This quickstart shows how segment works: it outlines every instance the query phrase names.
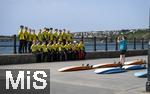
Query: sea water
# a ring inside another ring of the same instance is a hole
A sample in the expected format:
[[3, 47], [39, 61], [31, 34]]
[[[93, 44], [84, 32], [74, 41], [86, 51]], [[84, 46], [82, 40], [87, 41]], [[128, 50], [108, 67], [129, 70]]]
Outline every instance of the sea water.
[[[13, 52], [13, 48], [14, 50], [13, 45], [14, 44], [13, 41], [6, 41], [4, 42], [0, 42], [0, 54], [12, 54]], [[85, 51], [94, 51], [94, 43], [92, 42], [85, 42]], [[97, 42], [96, 46], [96, 50], [99, 51], [105, 51], [105, 46], [106, 48], [105, 43], [103, 43]], [[109, 43], [107, 44], [108, 50], [109, 51], [115, 51], [116, 49], [116, 44], [112, 42], [113, 43]], [[128, 50], [133, 50], [134, 46], [134, 44], [132, 43], [128, 43], [127, 46]], [[138, 50], [142, 49], [142, 43], [136, 43], [136, 49]], [[147, 49], [148, 47], [148, 43], [144, 43], [144, 49]], [[18, 51], [18, 47], [19, 43], [17, 40], [17, 53]]]

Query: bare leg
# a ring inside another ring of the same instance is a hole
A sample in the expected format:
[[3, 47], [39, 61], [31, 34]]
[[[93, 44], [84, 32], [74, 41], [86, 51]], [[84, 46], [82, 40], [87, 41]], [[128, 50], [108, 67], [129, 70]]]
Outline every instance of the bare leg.
[[122, 55], [122, 65], [124, 65], [125, 59], [125, 55]]
[[122, 64], [122, 55], [120, 55], [120, 64]]

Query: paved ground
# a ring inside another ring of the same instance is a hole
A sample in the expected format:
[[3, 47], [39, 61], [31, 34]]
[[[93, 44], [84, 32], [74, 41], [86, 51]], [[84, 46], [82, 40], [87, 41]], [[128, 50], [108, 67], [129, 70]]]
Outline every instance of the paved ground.
[[[110, 59], [99, 59], [93, 60], [75, 61], [64, 62], [46, 63], [27, 64], [13, 65], [2, 65], [1, 64], [0, 69], [38, 69], [38, 68], [50, 69], [51, 71], [51, 81], [50, 79], [51, 87], [50, 94], [150, 94], [145, 92], [145, 84], [147, 79], [145, 78], [137, 78], [133, 76], [134, 73], [140, 71], [144, 71], [142, 70], [134, 70], [123, 73], [102, 75], [103, 74], [97, 74], [93, 73], [94, 70], [81, 71], [73, 72], [62, 73], [57, 71], [58, 69], [63, 67], [72, 65], [91, 64], [108, 63], [116, 61], [118, 61], [118, 58], [112, 58]], [[126, 61], [137, 59], [142, 59], [147, 60], [147, 56], [137, 56], [133, 57], [130, 57], [126, 58]]]

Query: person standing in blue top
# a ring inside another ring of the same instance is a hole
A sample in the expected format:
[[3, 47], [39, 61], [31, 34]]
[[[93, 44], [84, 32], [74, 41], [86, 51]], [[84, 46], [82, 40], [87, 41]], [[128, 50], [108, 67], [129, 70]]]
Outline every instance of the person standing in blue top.
[[120, 52], [120, 64], [123, 65], [124, 65], [125, 59], [125, 54], [127, 50], [127, 43], [126, 36], [122, 35], [121, 37], [118, 37], [118, 40]]

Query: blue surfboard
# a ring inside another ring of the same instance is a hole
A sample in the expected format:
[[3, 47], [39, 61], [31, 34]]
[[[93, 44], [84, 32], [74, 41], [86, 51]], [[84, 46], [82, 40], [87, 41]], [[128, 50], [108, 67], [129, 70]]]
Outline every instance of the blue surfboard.
[[123, 69], [128, 70], [133, 70], [142, 69], [146, 69], [146, 66], [144, 65], [126, 65], [122, 67]]
[[105, 72], [105, 74], [109, 74], [118, 73], [126, 72], [126, 70], [122, 69], [117, 69], [119, 70], [114, 70]]
[[119, 73], [126, 71], [119, 67], [113, 67], [111, 68], [104, 68], [96, 69], [94, 72], [94, 73], [99, 74], [106, 74]]
[[147, 76], [147, 71], [142, 71], [144, 72], [138, 72], [134, 73], [134, 76], [141, 78], [146, 78]]

